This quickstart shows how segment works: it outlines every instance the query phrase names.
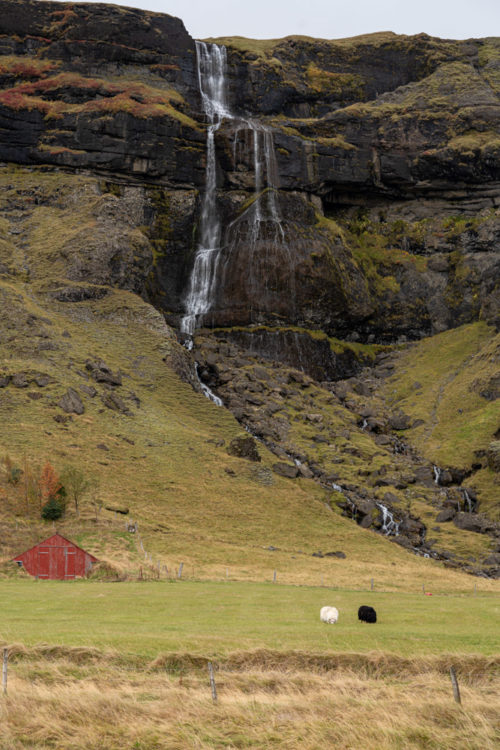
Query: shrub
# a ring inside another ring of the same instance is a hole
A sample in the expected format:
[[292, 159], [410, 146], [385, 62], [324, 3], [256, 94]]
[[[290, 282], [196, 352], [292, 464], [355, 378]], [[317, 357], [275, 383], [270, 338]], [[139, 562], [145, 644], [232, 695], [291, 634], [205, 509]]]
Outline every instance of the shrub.
[[64, 513], [64, 507], [60, 500], [57, 497], [53, 497], [42, 507], [41, 516], [44, 520], [56, 520], [62, 517]]

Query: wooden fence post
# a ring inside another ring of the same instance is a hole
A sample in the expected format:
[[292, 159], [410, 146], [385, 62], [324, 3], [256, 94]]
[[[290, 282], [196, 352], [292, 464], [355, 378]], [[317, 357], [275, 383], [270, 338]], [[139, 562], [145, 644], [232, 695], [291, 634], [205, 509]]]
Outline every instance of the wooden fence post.
[[210, 681], [212, 696], [213, 703], [217, 703], [217, 694], [215, 681], [213, 667], [212, 662], [208, 661], [208, 669]]
[[461, 704], [461, 700], [458, 682], [455, 670], [453, 666], [450, 669], [450, 676], [452, 684], [454, 696], [455, 701], [459, 704]]
[[179, 566], [178, 573], [178, 578], [180, 579], [182, 575], [183, 564], [185, 563], [181, 562]]
[[273, 583], [276, 583], [277, 577], [277, 572], [275, 569], [273, 576]]
[[8, 649], [4, 646], [3, 653], [3, 667], [2, 674], [3, 694], [6, 695], [7, 693], [7, 681], [8, 659]]
[[371, 578], [371, 589], [373, 592], [374, 588], [374, 578]]

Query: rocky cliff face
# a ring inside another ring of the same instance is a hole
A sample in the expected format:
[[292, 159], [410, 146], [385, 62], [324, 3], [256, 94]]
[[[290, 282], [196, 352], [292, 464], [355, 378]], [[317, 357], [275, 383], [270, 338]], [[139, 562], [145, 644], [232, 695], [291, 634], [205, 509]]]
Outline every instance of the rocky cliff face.
[[[180, 20], [165, 15], [106, 5], [0, 0], [0, 177], [3, 185], [0, 221], [0, 271], [3, 294], [12, 301], [18, 288], [49, 310], [82, 306], [110, 309], [116, 288], [134, 293], [163, 314], [170, 326], [180, 329], [200, 247], [208, 165], [213, 164], [214, 202], [220, 229], [216, 272], [206, 309], [196, 318], [196, 328], [213, 329], [194, 341], [201, 374], [242, 423], [270, 445], [279, 457], [304, 460], [304, 476], [331, 484], [338, 451], [349, 456], [348, 484], [359, 520], [374, 514], [386, 476], [378, 465], [363, 475], [363, 464], [380, 454], [397, 465], [390, 488], [414, 493], [440, 508], [450, 499], [436, 493], [425, 443], [439, 422], [466, 431], [453, 420], [464, 411], [457, 396], [445, 419], [440, 413], [442, 395], [470, 360], [475, 362], [475, 385], [464, 382], [461, 395], [471, 393], [478, 433], [468, 449], [461, 442], [459, 463], [443, 448], [446, 438], [431, 448], [450, 468], [458, 468], [450, 503], [465, 504], [457, 488], [466, 476], [480, 477], [468, 489], [491, 510], [499, 481], [485, 456], [498, 437], [497, 390], [498, 355], [492, 328], [489, 348], [474, 350], [441, 372], [440, 391], [426, 393], [434, 407], [427, 412], [401, 387], [409, 422], [391, 424], [391, 395], [371, 406], [357, 401], [371, 398], [371, 376], [362, 368], [383, 362], [389, 348], [466, 325], [500, 325], [500, 39], [457, 41], [381, 33], [348, 40], [321, 41], [298, 37], [272, 41], [221, 39], [227, 50], [225, 114], [213, 129], [213, 153], [207, 151], [207, 120], [200, 91], [196, 46]], [[341, 424], [316, 430], [307, 450], [291, 438], [293, 421], [317, 424], [289, 410], [316, 414], [315, 405], [344, 408]], [[199, 389], [189, 355], [169, 339], [168, 363]], [[16, 307], [1, 333], [5, 346], [31, 323]], [[398, 460], [400, 431], [411, 426], [420, 452]], [[34, 353], [64, 350], [41, 326]], [[303, 403], [286, 403], [300, 388], [301, 372], [316, 381]], [[408, 510], [405, 516], [413, 547], [424, 538]], [[337, 394], [330, 383], [349, 378]], [[280, 376], [266, 374], [266, 368], [282, 368]], [[351, 425], [359, 445], [353, 455]]]
[[[247, 235], [231, 236], [229, 229], [255, 193], [252, 133], [242, 122], [225, 119], [215, 135], [219, 208], [226, 231], [223, 240], [230, 249], [205, 322], [212, 325], [289, 324], [325, 330], [328, 334], [386, 341], [420, 337], [479, 317], [497, 323], [499, 160], [499, 41], [492, 39], [458, 42], [385, 33], [334, 42], [318, 41], [300, 37], [268, 42], [224, 39], [228, 50], [227, 86], [230, 111], [272, 129], [285, 238], [277, 244], [264, 236], [250, 249]], [[204, 191], [206, 134], [197, 77], [195, 46], [179, 20], [168, 16], [109, 6], [2, 0], [0, 28], [0, 160], [22, 164], [41, 164], [106, 174], [118, 182], [159, 186], [149, 215], [150, 237], [157, 243], [153, 269], [141, 291], [177, 323], [183, 312], [197, 239], [200, 191]]]

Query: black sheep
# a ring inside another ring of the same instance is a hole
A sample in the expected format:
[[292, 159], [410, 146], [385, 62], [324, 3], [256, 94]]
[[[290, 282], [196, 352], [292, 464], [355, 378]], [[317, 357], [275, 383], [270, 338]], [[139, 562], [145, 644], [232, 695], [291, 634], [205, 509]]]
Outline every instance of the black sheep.
[[369, 606], [361, 605], [358, 610], [358, 619], [363, 622], [372, 623], [376, 623], [377, 619], [376, 613], [375, 609]]

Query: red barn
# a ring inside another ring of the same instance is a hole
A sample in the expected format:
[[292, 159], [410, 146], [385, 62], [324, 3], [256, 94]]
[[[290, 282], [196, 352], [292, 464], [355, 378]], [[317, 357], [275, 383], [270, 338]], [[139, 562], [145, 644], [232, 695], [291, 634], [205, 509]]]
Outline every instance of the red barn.
[[23, 566], [28, 573], [40, 579], [54, 579], [67, 580], [85, 576], [97, 559], [93, 556], [57, 533], [18, 556], [12, 560]]

